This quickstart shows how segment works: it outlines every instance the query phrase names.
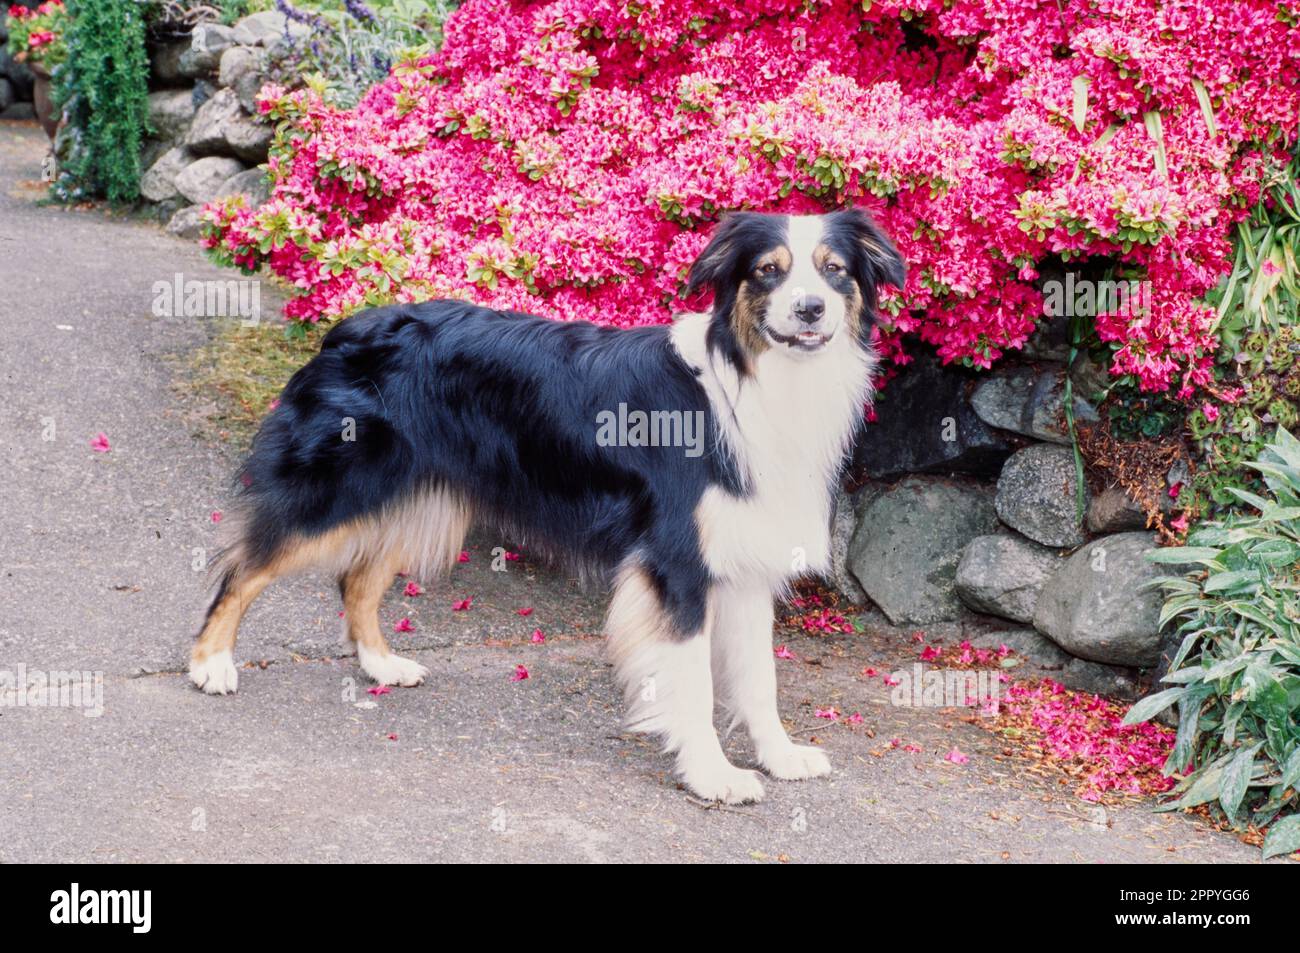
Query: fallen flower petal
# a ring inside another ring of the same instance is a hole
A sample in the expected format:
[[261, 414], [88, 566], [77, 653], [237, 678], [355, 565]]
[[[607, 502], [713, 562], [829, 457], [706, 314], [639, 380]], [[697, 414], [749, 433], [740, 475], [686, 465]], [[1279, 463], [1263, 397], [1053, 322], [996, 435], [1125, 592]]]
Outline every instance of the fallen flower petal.
[[371, 696], [380, 696], [388, 694], [391, 692], [390, 686], [384, 685], [380, 685], [369, 688], [367, 691]]
[[404, 590], [404, 595], [410, 597], [414, 597], [422, 595], [424, 592], [423, 588], [414, 582], [408, 582]]
[[784, 643], [774, 650], [775, 657], [783, 659], [795, 659], [796, 657], [792, 651]]
[[517, 664], [511, 679], [512, 682], [518, 682], [530, 678], [530, 674], [528, 668], [522, 664]]
[[825, 709], [816, 709], [814, 713], [815, 717], [833, 721], [838, 720], [839, 714], [835, 709], [831, 708]]
[[531, 642], [535, 644], [540, 644], [545, 642], [545, 636], [541, 629], [535, 629], [531, 636]]
[[525, 607], [517, 610], [517, 614], [521, 616], [526, 617], [532, 614], [534, 610], [532, 607]]
[[409, 618], [404, 617], [393, 625], [393, 632], [409, 632], [413, 631], [413, 624]]
[[458, 562], [463, 563], [469, 562], [470, 558], [468, 551], [460, 551], [458, 558]]
[[110, 451], [111, 447], [108, 439], [105, 433], [99, 432], [90, 442], [90, 446], [93, 451], [99, 453], [106, 453]]
[[222, 511], [213, 511], [210, 516], [211, 522], [215, 524], [220, 523], [223, 517]]
[[468, 597], [452, 604], [452, 611], [464, 611], [468, 610], [472, 607], [473, 599], [472, 597]]

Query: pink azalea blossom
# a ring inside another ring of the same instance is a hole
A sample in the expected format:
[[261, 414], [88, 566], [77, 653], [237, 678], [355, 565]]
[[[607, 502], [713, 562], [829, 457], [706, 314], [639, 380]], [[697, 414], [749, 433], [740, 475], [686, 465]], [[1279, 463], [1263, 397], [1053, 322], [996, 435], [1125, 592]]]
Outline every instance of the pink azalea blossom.
[[388, 694], [391, 692], [390, 686], [384, 685], [379, 685], [368, 688], [367, 691], [371, 696], [380, 696]]
[[522, 664], [517, 664], [511, 678], [511, 682], [518, 682], [530, 678], [530, 674], [528, 668]]
[[90, 446], [93, 451], [99, 453], [108, 453], [111, 449], [109, 439], [103, 432], [99, 432], [90, 442]]
[[413, 631], [414, 627], [410, 619], [405, 617], [394, 624], [393, 631], [400, 633]]
[[783, 643], [774, 650], [775, 657], [782, 659], [792, 660], [796, 658], [795, 654]]
[[417, 597], [423, 594], [425, 590], [415, 582], [413, 581], [407, 583], [404, 589], [403, 594], [408, 597]]
[[542, 630], [540, 629], [535, 629], [531, 635], [531, 642], [535, 644], [540, 644], [545, 642], [546, 638]]
[[836, 721], [839, 719], [839, 712], [833, 708], [820, 708], [815, 710], [814, 715], [816, 718]]
[[473, 601], [473, 597], [467, 597], [452, 603], [452, 611], [467, 611], [472, 607]]
[[945, 756], [945, 760], [955, 764], [966, 764], [970, 761], [970, 757], [955, 747]]

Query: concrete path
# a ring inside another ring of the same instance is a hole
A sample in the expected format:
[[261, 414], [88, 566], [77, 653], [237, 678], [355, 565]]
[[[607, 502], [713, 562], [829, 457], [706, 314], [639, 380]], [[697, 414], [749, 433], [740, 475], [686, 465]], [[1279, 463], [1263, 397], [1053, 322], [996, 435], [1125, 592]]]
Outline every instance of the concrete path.
[[[227, 447], [209, 445], [175, 386], [188, 354], [212, 333], [204, 320], [152, 316], [153, 284], [174, 278], [226, 278], [193, 247], [152, 226], [108, 214], [37, 206], [43, 139], [34, 124], [4, 123], [0, 128], [0, 443], [4, 464], [0, 525], [0, 670], [103, 672], [102, 715], [65, 707], [0, 707], [0, 861], [913, 861], [1252, 862], [1259, 853], [1188, 818], [1154, 814], [1140, 802], [1100, 810], [1077, 799], [1057, 778], [1030, 772], [960, 711], [895, 707], [880, 684], [857, 676], [866, 664], [889, 670], [912, 659], [906, 636], [882, 626], [863, 636], [787, 637], [799, 661], [780, 661], [782, 708], [798, 735], [822, 742], [836, 770], [830, 779], [804, 783], [769, 782], [764, 803], [729, 810], [697, 803], [676, 787], [652, 746], [620, 731], [618, 704], [598, 636], [600, 602], [524, 561], [491, 571], [491, 549], [510, 541], [474, 540], [469, 561], [415, 599], [394, 588], [382, 613], [386, 626], [407, 615], [415, 628], [394, 643], [434, 672], [426, 685], [371, 697], [353, 659], [339, 657], [337, 594], [330, 579], [308, 578], [276, 585], [245, 622], [237, 654], [244, 667], [238, 695], [215, 699], [194, 691], [181, 671], [205, 601], [205, 580], [193, 561], [210, 548], [235, 460]], [[829, 725], [812, 712], [827, 705], [865, 715], [861, 726]], [[738, 762], [749, 757], [743, 740], [732, 738], [727, 748]], [[964, 766], [943, 760], [954, 745], [971, 756]], [[93, 453], [89, 441], [102, 430], [112, 451]], [[470, 611], [452, 612], [454, 599], [474, 597]], [[912, 753], [888, 747], [892, 737], [920, 748]], [[548, 641], [533, 646], [528, 634], [540, 626]], [[521, 663], [531, 677], [511, 681]]]

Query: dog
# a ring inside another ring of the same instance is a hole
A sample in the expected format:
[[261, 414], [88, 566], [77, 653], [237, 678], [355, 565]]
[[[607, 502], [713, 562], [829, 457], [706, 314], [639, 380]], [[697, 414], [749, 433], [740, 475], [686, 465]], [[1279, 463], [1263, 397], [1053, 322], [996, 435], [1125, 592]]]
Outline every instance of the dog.
[[[778, 714], [773, 646], [774, 600], [799, 575], [827, 570], [834, 491], [872, 395], [872, 332], [882, 285], [903, 286], [904, 264], [895, 247], [862, 210], [846, 209], [816, 217], [734, 213], [723, 219], [689, 272], [687, 298], [712, 289], [712, 311], [681, 315], [671, 325], [626, 329], [552, 320], [447, 300], [379, 307], [345, 319], [328, 332], [316, 357], [294, 374], [258, 433], [239, 477], [237, 506], [223, 526], [234, 533], [216, 563], [217, 590], [192, 653], [189, 676], [205, 693], [226, 694], [238, 687], [232, 652], [242, 613], [271, 580], [288, 573], [321, 567], [337, 574], [347, 630], [363, 672], [382, 685], [417, 686], [428, 673], [422, 665], [392, 653], [379, 629], [378, 607], [398, 571], [430, 578], [455, 564], [472, 521], [571, 567], [613, 581], [605, 629], [615, 674], [626, 696], [629, 728], [659, 736], [684, 785], [701, 798], [738, 804], [763, 797], [761, 776], [727, 761], [713, 723], [715, 702], [750, 736], [758, 766], [777, 779], [808, 779], [831, 771], [822, 751], [790, 741]], [[606, 427], [616, 407], [627, 418], [697, 421], [703, 438], [696, 450], [645, 438], [644, 427]]]

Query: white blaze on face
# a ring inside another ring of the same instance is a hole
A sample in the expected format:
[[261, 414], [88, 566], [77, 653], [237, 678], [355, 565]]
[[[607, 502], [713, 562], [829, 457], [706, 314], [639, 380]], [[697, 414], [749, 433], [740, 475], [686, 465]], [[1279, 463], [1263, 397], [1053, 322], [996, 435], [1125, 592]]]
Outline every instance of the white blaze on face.
[[[829, 339], [837, 334], [845, 323], [846, 309], [844, 296], [831, 287], [817, 266], [816, 251], [824, 242], [824, 218], [820, 216], [789, 216], [787, 245], [792, 257], [791, 269], [782, 285], [770, 298], [767, 315], [768, 324], [778, 333], [788, 337], [810, 328]], [[794, 312], [811, 298], [820, 299], [826, 310], [817, 324], [806, 324]]]

